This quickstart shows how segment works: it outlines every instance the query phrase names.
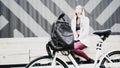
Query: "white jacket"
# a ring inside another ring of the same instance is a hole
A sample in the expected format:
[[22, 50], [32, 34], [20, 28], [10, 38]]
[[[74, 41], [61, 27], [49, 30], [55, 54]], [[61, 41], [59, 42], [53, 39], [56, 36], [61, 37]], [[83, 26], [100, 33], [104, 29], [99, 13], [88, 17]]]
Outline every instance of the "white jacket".
[[78, 38], [76, 31], [76, 16], [74, 16], [74, 18], [72, 20], [71, 24], [71, 28], [74, 34], [74, 40], [80, 40], [81, 42], [82, 43], [86, 45], [88, 47], [90, 42], [89, 41], [89, 36], [88, 38], [89, 32], [89, 18], [83, 15], [80, 17], [80, 36]]

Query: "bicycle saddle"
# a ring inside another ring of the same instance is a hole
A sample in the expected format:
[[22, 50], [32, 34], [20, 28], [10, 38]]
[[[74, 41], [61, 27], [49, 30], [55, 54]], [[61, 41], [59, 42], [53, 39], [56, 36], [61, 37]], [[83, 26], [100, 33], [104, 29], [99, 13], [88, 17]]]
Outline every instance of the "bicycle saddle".
[[106, 29], [104, 30], [98, 30], [93, 33], [94, 34], [100, 36], [108, 37], [111, 33], [111, 30], [110, 29]]

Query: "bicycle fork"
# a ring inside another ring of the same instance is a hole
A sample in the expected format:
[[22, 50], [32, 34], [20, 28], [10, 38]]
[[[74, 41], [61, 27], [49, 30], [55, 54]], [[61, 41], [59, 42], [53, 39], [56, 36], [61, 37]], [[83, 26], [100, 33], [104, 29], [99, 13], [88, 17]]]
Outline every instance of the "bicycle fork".
[[75, 67], [76, 68], [80, 67], [79, 66], [75, 60], [74, 59], [72, 55], [70, 54], [68, 55], [69, 61], [70, 59]]
[[55, 68], [56, 63], [56, 59], [57, 57], [55, 53], [52, 63], [51, 68]]

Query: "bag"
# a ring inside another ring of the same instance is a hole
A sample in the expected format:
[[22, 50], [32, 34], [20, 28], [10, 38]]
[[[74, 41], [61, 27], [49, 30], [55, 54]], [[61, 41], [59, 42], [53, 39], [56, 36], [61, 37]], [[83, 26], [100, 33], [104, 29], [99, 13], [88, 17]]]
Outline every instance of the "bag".
[[51, 36], [52, 42], [55, 44], [52, 46], [57, 47], [54, 49], [61, 50], [70, 50], [74, 49], [74, 36], [70, 26], [68, 22], [57, 20], [57, 21], [53, 23], [51, 32]]

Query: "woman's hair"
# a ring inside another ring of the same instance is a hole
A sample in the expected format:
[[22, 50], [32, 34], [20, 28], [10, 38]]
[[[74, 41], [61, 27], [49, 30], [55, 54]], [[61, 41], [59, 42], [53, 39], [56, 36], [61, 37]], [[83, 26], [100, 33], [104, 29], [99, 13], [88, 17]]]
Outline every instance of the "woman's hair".
[[[85, 12], [83, 6], [79, 5], [77, 5], [76, 8], [81, 8], [82, 10], [82, 16], [85, 16]], [[76, 14], [76, 13], [75, 12], [75, 14]]]

